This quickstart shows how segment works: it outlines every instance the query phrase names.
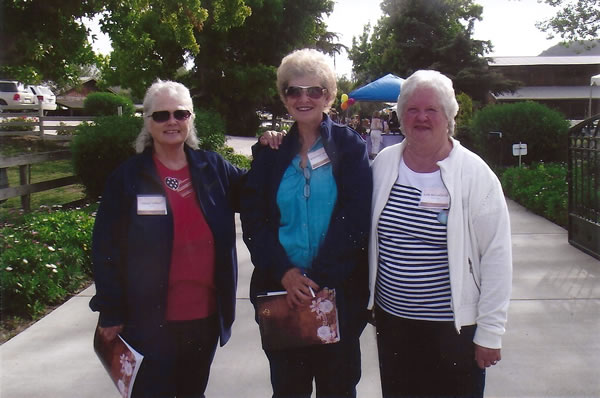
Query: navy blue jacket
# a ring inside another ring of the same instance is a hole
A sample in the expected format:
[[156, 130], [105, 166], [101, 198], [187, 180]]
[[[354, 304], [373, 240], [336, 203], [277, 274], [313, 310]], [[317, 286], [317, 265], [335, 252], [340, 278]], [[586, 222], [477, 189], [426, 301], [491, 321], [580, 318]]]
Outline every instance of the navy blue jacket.
[[[336, 288], [341, 338], [359, 336], [366, 323], [366, 309], [368, 297], [368, 269], [367, 252], [371, 205], [372, 179], [365, 143], [358, 133], [348, 127], [334, 123], [325, 115], [319, 130], [325, 150], [331, 161], [333, 175], [337, 185], [338, 195], [326, 236], [307, 275], [321, 287]], [[250, 252], [255, 269], [252, 276], [250, 291], [253, 304], [257, 294], [269, 291], [283, 290], [281, 280], [286, 271], [294, 267], [279, 240], [280, 212], [276, 201], [277, 193], [283, 174], [300, 149], [299, 134], [295, 123], [277, 151], [257, 144], [253, 147], [254, 158], [243, 192], [241, 206], [241, 216], [244, 240]]]
[[[93, 235], [93, 268], [96, 292], [90, 303], [91, 310], [100, 311], [99, 324], [104, 327], [124, 324], [123, 337], [144, 355], [166, 357], [174, 352], [165, 339], [166, 305], [173, 235], [172, 212], [167, 200], [167, 215], [137, 215], [137, 195], [166, 195], [155, 167], [150, 148], [143, 153], [132, 157], [119, 167], [108, 180], [96, 218]], [[193, 186], [201, 209], [214, 237], [215, 245], [215, 278], [221, 346], [225, 344], [230, 336], [235, 313], [235, 300], [237, 281], [236, 237], [234, 215], [239, 203], [239, 194], [245, 172], [233, 166], [216, 153], [199, 150], [195, 151], [185, 146]]]

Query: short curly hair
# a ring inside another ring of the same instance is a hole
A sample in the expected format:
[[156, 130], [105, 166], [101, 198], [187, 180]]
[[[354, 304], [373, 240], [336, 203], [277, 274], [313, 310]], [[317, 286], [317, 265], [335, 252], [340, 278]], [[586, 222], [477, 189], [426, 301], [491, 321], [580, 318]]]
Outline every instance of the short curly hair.
[[448, 122], [448, 136], [454, 135], [455, 125], [455, 118], [458, 112], [459, 106], [455, 96], [452, 80], [438, 71], [432, 70], [418, 70], [403, 82], [400, 94], [397, 101], [397, 110], [402, 130], [402, 116], [406, 103], [415, 91], [420, 88], [430, 88], [434, 90], [441, 104]]
[[285, 91], [288, 87], [289, 81], [297, 77], [312, 76], [316, 76], [319, 80], [321, 85], [327, 90], [328, 99], [327, 108], [323, 111], [327, 112], [335, 100], [337, 93], [337, 85], [335, 73], [331, 67], [326, 56], [317, 50], [305, 48], [294, 51], [283, 58], [277, 72], [277, 88], [281, 99], [285, 104]]
[[143, 105], [144, 122], [141, 130], [136, 139], [134, 146], [136, 153], [141, 153], [148, 147], [153, 146], [153, 140], [147, 125], [150, 121], [146, 116], [150, 115], [155, 111], [154, 104], [156, 97], [160, 94], [166, 94], [179, 99], [186, 109], [191, 112], [191, 116], [188, 121], [189, 125], [188, 135], [184, 143], [194, 149], [198, 149], [199, 145], [199, 140], [197, 136], [197, 131], [195, 125], [195, 115], [193, 109], [193, 102], [188, 88], [179, 82], [157, 79], [147, 90], [144, 98]]

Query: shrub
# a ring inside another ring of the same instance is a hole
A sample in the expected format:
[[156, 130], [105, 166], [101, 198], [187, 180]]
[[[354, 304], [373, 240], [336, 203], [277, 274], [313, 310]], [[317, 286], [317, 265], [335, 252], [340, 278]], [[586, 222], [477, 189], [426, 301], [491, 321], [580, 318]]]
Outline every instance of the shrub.
[[203, 109], [197, 109], [195, 112], [195, 124], [200, 142], [200, 147], [203, 149], [215, 151], [221, 148], [225, 145], [225, 124], [219, 113], [213, 110]]
[[30, 124], [24, 125], [12, 125], [12, 123], [17, 122], [38, 123], [38, 118], [22, 117], [15, 118], [5, 118], [0, 121], [0, 131], [34, 131], [34, 125]]
[[501, 176], [501, 182], [506, 195], [524, 206], [533, 212], [540, 215], [566, 228], [568, 217], [568, 188], [566, 183], [567, 165], [560, 163], [538, 163], [528, 167], [514, 167], [506, 169]]
[[91, 237], [94, 220], [92, 212], [96, 206], [89, 206], [84, 209], [79, 209], [64, 211], [51, 211], [47, 207], [42, 211], [25, 214], [20, 225], [5, 225], [0, 228], [0, 298], [0, 307], [3, 317], [20, 316], [34, 319], [44, 313], [46, 306], [60, 304], [69, 296], [77, 292], [91, 280]]
[[[569, 127], [569, 122], [558, 112], [538, 103], [528, 101], [510, 104], [490, 105], [476, 113], [471, 124], [473, 138], [477, 152], [490, 164], [512, 166], [518, 164], [518, 157], [512, 156], [512, 145], [521, 142], [527, 144], [528, 154], [522, 158], [522, 161], [529, 163], [542, 161], [547, 162], [561, 162], [566, 160], [567, 152], [567, 134]], [[502, 132], [502, 137], [489, 134], [491, 132]]]
[[107, 178], [117, 166], [135, 153], [133, 144], [142, 127], [143, 122], [142, 118], [131, 116], [108, 116], [95, 119], [94, 123], [83, 123], [77, 129], [71, 147], [75, 172], [81, 179], [88, 197], [94, 199], [101, 195]]
[[228, 161], [232, 164], [240, 168], [246, 169], [250, 169], [251, 163], [251, 159], [245, 155], [239, 154], [234, 153], [233, 148], [229, 147], [223, 147], [216, 151], [220, 154]]
[[121, 106], [123, 115], [133, 115], [135, 112], [135, 108], [132, 101], [128, 98], [107, 92], [95, 92], [88, 95], [84, 101], [84, 109], [87, 114], [93, 116], [109, 116], [118, 114], [118, 107]]

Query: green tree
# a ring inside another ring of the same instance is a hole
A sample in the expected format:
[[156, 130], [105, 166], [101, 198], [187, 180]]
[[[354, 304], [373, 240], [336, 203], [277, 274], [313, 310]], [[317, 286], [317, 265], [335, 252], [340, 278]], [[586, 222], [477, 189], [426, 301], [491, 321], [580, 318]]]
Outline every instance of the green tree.
[[134, 2], [124, 2], [117, 0], [111, 0], [106, 3], [106, 12], [100, 22], [102, 31], [110, 36], [113, 49], [108, 66], [103, 70], [104, 77], [108, 84], [131, 88], [134, 97], [141, 98], [147, 88], [156, 78], [175, 79], [183, 66], [195, 56], [199, 54], [201, 49], [195, 36], [209, 24], [219, 31], [224, 31], [238, 25], [242, 24], [251, 11], [242, 0], [212, 0], [208, 1], [192, 0], [181, 0], [176, 2], [168, 0], [138, 0]]
[[0, 52], [0, 72], [3, 76], [23, 81], [30, 84], [51, 80], [60, 85], [75, 83], [79, 75], [79, 69], [81, 65], [93, 64], [97, 61], [90, 45], [87, 40], [88, 30], [82, 23], [82, 18], [92, 16], [101, 10], [103, 1], [97, 0], [4, 0], [0, 2], [0, 41], [2, 48]]
[[253, 13], [245, 19], [244, 24], [227, 30], [218, 29], [212, 21], [207, 21], [202, 31], [195, 34], [201, 50], [195, 57], [194, 66], [188, 78], [189, 84], [193, 84], [197, 98], [201, 106], [214, 107], [224, 116], [229, 134], [252, 136], [256, 133], [259, 121], [255, 110], [262, 109], [276, 116], [286, 113], [276, 89], [276, 69], [283, 57], [295, 49], [305, 47], [312, 47], [327, 51], [339, 51], [339, 47], [330, 42], [336, 37], [327, 31], [322, 15], [333, 11], [333, 0], [245, 0]]
[[471, 0], [382, 0], [381, 7], [384, 14], [370, 34], [370, 28], [366, 27], [359, 39], [355, 38], [348, 57], [353, 61], [353, 71], [360, 82], [369, 82], [389, 72], [405, 77], [420, 69], [435, 69], [449, 76], [453, 81], [457, 90], [468, 94], [477, 101], [483, 101], [489, 91], [498, 92], [511, 90], [518, 86], [516, 82], [506, 80], [498, 74], [490, 71], [484, 56], [493, 47], [489, 41], [476, 40], [472, 38], [475, 23], [481, 19], [483, 8]]
[[549, 33], [549, 38], [553, 38], [557, 35], [561, 37], [565, 42], [576, 41], [583, 43], [588, 40], [592, 41], [585, 44], [589, 47], [597, 44], [600, 31], [600, 8], [597, 0], [544, 0], [545, 3], [558, 8], [556, 15], [550, 18], [540, 21], [536, 25], [541, 31]]

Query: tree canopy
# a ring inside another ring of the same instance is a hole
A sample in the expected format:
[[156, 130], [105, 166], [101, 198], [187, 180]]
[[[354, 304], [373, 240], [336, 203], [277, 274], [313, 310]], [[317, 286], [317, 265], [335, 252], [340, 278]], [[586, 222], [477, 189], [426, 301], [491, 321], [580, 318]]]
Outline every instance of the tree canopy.
[[81, 65], [94, 64], [96, 59], [93, 50], [87, 40], [88, 31], [81, 21], [83, 17], [91, 17], [102, 9], [102, 0], [2, 0], [0, 4], [0, 42], [2, 46], [0, 53], [0, 73], [2, 77], [20, 80], [32, 84], [48, 80], [63, 84], [75, 81], [78, 76]]
[[388, 73], [393, 73], [402, 77], [407, 77], [415, 71], [421, 69], [435, 69], [449, 76], [454, 82], [456, 88], [477, 100], [483, 100], [489, 91], [498, 92], [514, 89], [518, 83], [505, 80], [499, 75], [490, 71], [485, 56], [492, 48], [492, 42], [472, 39], [474, 24], [481, 19], [483, 8], [471, 0], [383, 0], [381, 7], [384, 15], [373, 28], [372, 34], [370, 26], [365, 27], [364, 33], [357, 39], [355, 37], [348, 57], [353, 61], [353, 71], [358, 81], [364, 83], [371, 81]]
[[600, 8], [597, 0], [543, 0], [548, 4], [559, 9], [555, 16], [539, 22], [535, 25], [542, 31], [549, 33], [549, 38], [553, 38], [556, 35], [560, 36], [565, 42], [574, 41], [583, 42], [587, 40], [593, 41], [592, 43], [597, 44], [600, 31]]

